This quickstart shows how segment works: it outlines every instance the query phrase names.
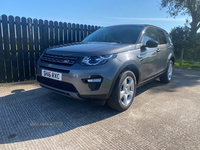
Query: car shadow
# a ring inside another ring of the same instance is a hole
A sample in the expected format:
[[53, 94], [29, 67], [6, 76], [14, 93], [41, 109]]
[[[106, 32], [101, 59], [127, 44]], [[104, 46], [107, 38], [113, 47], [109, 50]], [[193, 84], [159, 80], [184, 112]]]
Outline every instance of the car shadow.
[[[91, 124], [114, 116], [119, 114], [120, 112], [111, 109], [107, 106], [99, 106], [92, 103], [87, 102], [78, 100], [71, 99], [48, 90], [43, 88], [38, 88], [27, 91], [24, 89], [18, 89], [11, 91], [11, 94], [0, 98], [0, 117], [1, 121], [0, 130], [1, 135], [0, 138], [0, 144], [8, 143], [12, 143], [30, 140], [43, 138], [52, 136], [67, 132], [76, 128]], [[146, 91], [155, 89], [155, 92], [174, 92], [178, 88], [186, 86], [194, 86], [199, 83], [200, 79], [200, 72], [175, 69], [178, 71], [174, 73], [174, 78], [170, 84], [164, 84], [158, 81], [160, 80], [155, 80], [142, 86], [137, 89], [136, 97], [145, 92]], [[148, 101], [143, 101], [139, 103], [145, 103]]]
[[72, 130], [76, 128], [97, 122], [121, 113], [106, 106], [99, 106], [89, 102], [72, 99], [66, 97], [58, 94], [46, 89], [42, 88], [37, 88], [37, 89], [26, 91], [22, 89], [13, 90], [10, 95], [5, 96], [0, 98], [0, 117], [1, 121], [0, 132], [1, 133], [0, 140], [0, 144], [7, 143], [12, 143], [30, 140], [43, 138], [52, 136]]

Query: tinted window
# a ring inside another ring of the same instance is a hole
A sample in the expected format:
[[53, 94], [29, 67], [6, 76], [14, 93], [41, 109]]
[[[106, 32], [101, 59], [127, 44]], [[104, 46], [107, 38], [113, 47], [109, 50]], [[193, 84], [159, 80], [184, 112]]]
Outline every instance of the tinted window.
[[157, 40], [157, 38], [155, 29], [151, 27], [148, 27], [145, 32], [144, 37], [144, 43], [145, 45], [147, 41], [151, 39], [152, 40], [158, 41]]
[[157, 29], [158, 38], [159, 40], [159, 44], [166, 44], [167, 42], [166, 38], [164, 34], [161, 30]]
[[110, 42], [125, 43], [129, 43], [134, 44], [136, 41], [141, 31], [142, 27], [138, 26], [116, 26], [112, 27], [108, 27], [102, 28], [96, 31], [84, 39], [83, 42]]

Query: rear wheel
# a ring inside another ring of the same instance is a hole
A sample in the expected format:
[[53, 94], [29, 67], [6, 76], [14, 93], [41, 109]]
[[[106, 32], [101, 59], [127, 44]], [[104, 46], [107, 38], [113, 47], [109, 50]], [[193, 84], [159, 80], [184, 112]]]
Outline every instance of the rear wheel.
[[119, 111], [123, 111], [129, 108], [132, 103], [135, 96], [136, 90], [136, 79], [134, 73], [130, 71], [126, 71], [121, 74], [120, 75], [117, 80], [115, 84], [115, 86], [110, 97], [107, 101], [107, 103], [110, 107]]
[[160, 77], [160, 81], [164, 83], [169, 83], [171, 80], [173, 75], [174, 65], [173, 61], [171, 59], [168, 63], [167, 69]]

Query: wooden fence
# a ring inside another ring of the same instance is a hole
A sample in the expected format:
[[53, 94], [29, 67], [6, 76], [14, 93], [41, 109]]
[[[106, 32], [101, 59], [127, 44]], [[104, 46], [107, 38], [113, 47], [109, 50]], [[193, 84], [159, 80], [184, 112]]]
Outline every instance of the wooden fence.
[[62, 22], [33, 19], [29, 18], [27, 19], [24, 17], [21, 18], [17, 16], [15, 17], [11, 16], [7, 17], [6, 15], [2, 15], [0, 19], [0, 83], [9, 82], [15, 81], [13, 82], [28, 80], [34, 80], [36, 73], [36, 63], [38, 59], [42, 53], [45, 49], [51, 46], [70, 43], [83, 41], [82, 40], [96, 30], [100, 28], [100, 26], [94, 26], [70, 23]]

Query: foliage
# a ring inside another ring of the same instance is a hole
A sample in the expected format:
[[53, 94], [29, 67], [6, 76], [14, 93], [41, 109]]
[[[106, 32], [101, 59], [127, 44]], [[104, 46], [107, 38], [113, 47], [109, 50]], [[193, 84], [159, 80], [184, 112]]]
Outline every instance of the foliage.
[[[172, 29], [170, 34], [172, 37], [172, 41], [174, 45], [174, 51], [176, 58], [177, 59], [181, 59], [181, 51], [182, 53], [184, 49], [183, 58], [185, 61], [189, 61], [194, 62], [192, 61], [199, 62], [200, 62], [200, 34], [197, 34], [197, 36], [192, 38], [191, 37], [190, 32], [192, 31], [187, 26], [181, 27], [180, 26]], [[185, 65], [191, 66], [191, 64], [185, 63]], [[197, 67], [199, 67], [198, 64]], [[184, 68], [186, 68], [185, 66]]]
[[[162, 0], [161, 3], [160, 8], [162, 9], [167, 7], [168, 9], [167, 13], [172, 17], [176, 18], [175, 17], [180, 14], [182, 15], [186, 15], [186, 14], [192, 17], [192, 22], [190, 23], [191, 29], [191, 33], [190, 31], [191, 36], [196, 36], [197, 32], [200, 27], [200, 0]], [[189, 22], [189, 20], [186, 21]]]
[[[182, 61], [183, 65], [182, 63], [182, 68], [190, 69], [199, 70], [200, 70], [200, 60], [199, 62], [197, 61], [192, 61], [184, 60]], [[179, 67], [179, 61], [181, 60], [176, 60], [175, 64], [174, 65], [175, 67]]]
[[178, 26], [179, 27], [176, 27], [172, 29], [170, 34], [172, 38], [172, 41], [174, 45], [175, 49], [174, 48], [175, 55], [178, 59], [179, 57], [180, 59], [181, 51], [183, 48], [187, 48], [188, 47], [189, 35], [190, 29], [186, 26], [182, 27]]

